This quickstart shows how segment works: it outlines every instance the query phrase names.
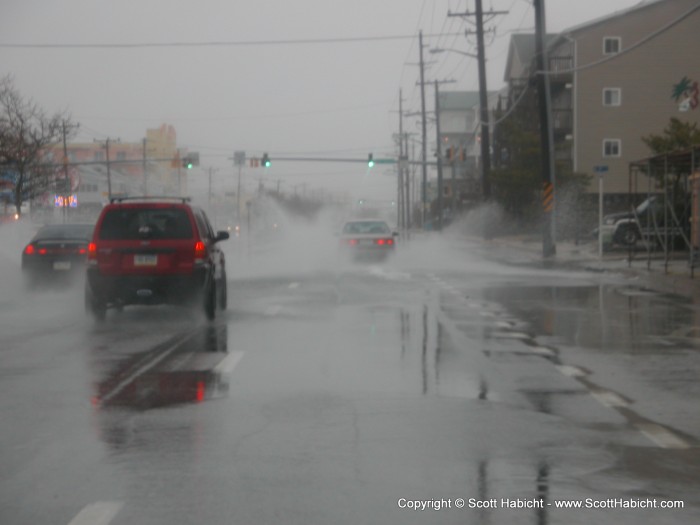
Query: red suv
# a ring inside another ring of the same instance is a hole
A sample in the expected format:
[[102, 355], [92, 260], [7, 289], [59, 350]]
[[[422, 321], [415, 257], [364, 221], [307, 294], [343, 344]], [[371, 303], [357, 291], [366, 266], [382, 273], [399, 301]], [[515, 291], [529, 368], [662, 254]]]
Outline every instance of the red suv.
[[217, 243], [230, 237], [227, 231], [214, 232], [204, 211], [190, 204], [188, 198], [148, 197], [112, 198], [103, 209], [96, 223], [92, 239], [88, 247], [88, 260], [85, 299], [86, 310], [99, 320], [104, 319], [107, 308], [136, 304], [200, 304], [209, 320], [215, 317], [217, 307], [223, 310], [227, 304], [225, 258]]

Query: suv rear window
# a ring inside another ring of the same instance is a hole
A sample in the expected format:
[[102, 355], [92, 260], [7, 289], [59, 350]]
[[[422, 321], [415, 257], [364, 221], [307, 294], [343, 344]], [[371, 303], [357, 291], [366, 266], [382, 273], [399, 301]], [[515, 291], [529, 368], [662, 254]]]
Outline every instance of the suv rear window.
[[193, 235], [192, 227], [189, 216], [182, 208], [120, 208], [106, 211], [99, 232], [99, 239], [104, 240], [115, 240], [122, 239], [126, 240], [151, 239], [191, 239]]

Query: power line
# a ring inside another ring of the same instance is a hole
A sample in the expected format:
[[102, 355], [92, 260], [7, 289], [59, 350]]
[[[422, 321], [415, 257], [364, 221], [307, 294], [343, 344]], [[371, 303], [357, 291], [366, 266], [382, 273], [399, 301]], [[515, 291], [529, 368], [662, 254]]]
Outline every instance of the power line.
[[[214, 117], [170, 117], [175, 121], [217, 121], [240, 120], [275, 119], [276, 118], [290, 118], [311, 115], [320, 115], [340, 112], [366, 110], [379, 107], [384, 107], [385, 103], [375, 103], [366, 105], [304, 111], [283, 113], [275, 113], [248, 115], [237, 115]], [[148, 116], [142, 117], [122, 117], [100, 116], [78, 116], [77, 118], [92, 120], [136, 121], [158, 121], [163, 120], [159, 117], [152, 117]]]
[[[68, 43], [64, 44], [56, 43], [28, 44], [24, 43], [0, 43], [0, 48], [45, 49], [132, 49], [178, 47], [222, 47], [255, 46], [290, 45], [311, 44], [348, 43], [360, 42], [383, 41], [415, 39], [416, 35], [387, 35], [383, 36], [349, 37], [310, 39], [267, 40], [249, 41], [216, 41], [194, 42], [128, 43], [108, 43], [104, 44], [90, 43], [81, 44], [75, 43]], [[423, 37], [438, 37], [443, 35], [437, 34], [428, 34]]]

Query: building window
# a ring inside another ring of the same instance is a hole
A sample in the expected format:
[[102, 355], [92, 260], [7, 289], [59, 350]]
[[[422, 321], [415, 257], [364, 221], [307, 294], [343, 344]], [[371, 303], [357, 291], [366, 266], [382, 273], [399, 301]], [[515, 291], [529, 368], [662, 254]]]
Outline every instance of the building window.
[[621, 49], [621, 37], [605, 37], [603, 40], [603, 55], [610, 55], [619, 53]]
[[116, 153], [116, 160], [121, 161], [126, 160], [126, 152], [121, 151]]
[[621, 106], [621, 88], [603, 88], [603, 106]]
[[103, 161], [104, 159], [104, 152], [102, 151], [97, 151], [95, 152], [94, 153], [94, 161]]
[[603, 144], [603, 157], [621, 157], [621, 139], [604, 139]]

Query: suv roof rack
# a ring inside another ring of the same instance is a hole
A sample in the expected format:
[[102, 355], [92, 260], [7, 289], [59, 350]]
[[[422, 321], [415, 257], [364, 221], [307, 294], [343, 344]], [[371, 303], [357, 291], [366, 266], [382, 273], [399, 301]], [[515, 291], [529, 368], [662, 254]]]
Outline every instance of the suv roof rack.
[[181, 203], [186, 203], [191, 201], [191, 197], [171, 196], [121, 196], [117, 197], [110, 197], [110, 204], [117, 202], [121, 202], [127, 200], [175, 200], [183, 202]]

